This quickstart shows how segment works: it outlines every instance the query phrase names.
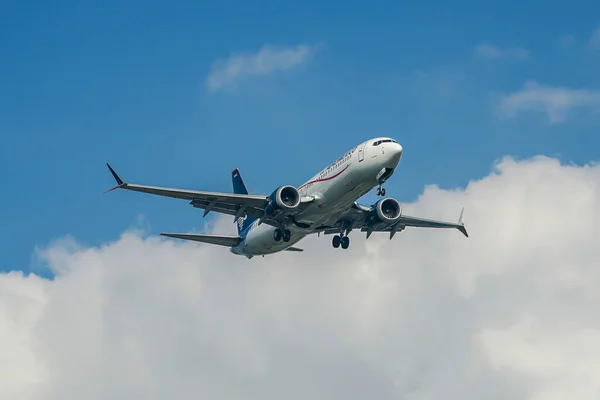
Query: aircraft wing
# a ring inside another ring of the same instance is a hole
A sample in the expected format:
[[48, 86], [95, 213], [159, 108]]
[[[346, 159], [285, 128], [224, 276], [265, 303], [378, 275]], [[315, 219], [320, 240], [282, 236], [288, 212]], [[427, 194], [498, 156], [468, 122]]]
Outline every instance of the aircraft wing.
[[247, 214], [251, 216], [261, 217], [268, 200], [267, 196], [261, 195], [238, 194], [213, 192], [168, 188], [127, 183], [122, 180], [116, 173], [111, 166], [107, 163], [109, 170], [117, 182], [116, 186], [106, 192], [116, 189], [122, 189], [168, 197], [189, 200], [191, 205], [205, 210], [204, 217], [211, 211], [234, 215], [237, 217]]
[[346, 229], [353, 229], [367, 232], [367, 238], [374, 232], [390, 232], [390, 240], [398, 232], [403, 231], [406, 227], [429, 228], [449, 228], [459, 230], [464, 236], [469, 237], [462, 219], [464, 210], [461, 213], [457, 223], [452, 222], [428, 219], [410, 216], [402, 214], [397, 220], [392, 223], [383, 222], [367, 223], [367, 215], [371, 208], [369, 207], [355, 203], [353, 207], [346, 212], [337, 222], [334, 226], [323, 230], [324, 234], [337, 234]]

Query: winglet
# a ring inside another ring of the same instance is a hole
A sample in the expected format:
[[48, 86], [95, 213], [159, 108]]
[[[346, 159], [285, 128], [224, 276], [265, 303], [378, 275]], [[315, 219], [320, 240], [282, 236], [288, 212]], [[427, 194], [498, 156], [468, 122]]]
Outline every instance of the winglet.
[[468, 233], [467, 233], [466, 229], [462, 220], [463, 219], [464, 207], [463, 207], [457, 223], [457, 229], [467, 237], [469, 237]]
[[107, 163], [106, 164], [117, 183], [117, 186], [114, 187], [104, 192], [105, 193], [107, 193], [111, 191], [121, 187], [125, 185], [124, 181], [118, 176], [111, 166]]

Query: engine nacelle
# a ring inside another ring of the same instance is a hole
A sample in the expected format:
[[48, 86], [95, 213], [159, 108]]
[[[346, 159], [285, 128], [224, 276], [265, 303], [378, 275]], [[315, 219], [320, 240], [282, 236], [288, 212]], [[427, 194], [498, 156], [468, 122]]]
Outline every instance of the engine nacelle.
[[268, 215], [272, 215], [278, 211], [288, 212], [298, 207], [300, 203], [301, 199], [299, 191], [293, 186], [289, 185], [285, 185], [280, 187], [273, 192], [269, 197], [269, 203], [265, 210]]
[[381, 200], [374, 204], [370, 213], [370, 219], [373, 220], [374, 219], [383, 222], [391, 223], [399, 219], [402, 213], [402, 206], [396, 199], [392, 198], [386, 198]]

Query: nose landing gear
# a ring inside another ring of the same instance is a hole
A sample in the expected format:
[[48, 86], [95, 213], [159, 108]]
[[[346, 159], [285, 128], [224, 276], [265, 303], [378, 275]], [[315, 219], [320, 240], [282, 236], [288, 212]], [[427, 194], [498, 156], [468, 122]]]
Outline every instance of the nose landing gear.
[[385, 188], [383, 188], [383, 185], [389, 178], [394, 172], [394, 168], [385, 167], [378, 173], [376, 177], [377, 181], [379, 184], [377, 191], [377, 195], [380, 196], [385, 196], [386, 192]]

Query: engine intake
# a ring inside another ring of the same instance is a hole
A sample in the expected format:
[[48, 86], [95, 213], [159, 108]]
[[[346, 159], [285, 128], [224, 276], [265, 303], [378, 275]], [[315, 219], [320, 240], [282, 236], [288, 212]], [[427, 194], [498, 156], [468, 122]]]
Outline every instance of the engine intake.
[[272, 215], [276, 212], [279, 211], [287, 212], [292, 210], [299, 206], [301, 199], [299, 191], [293, 186], [289, 185], [285, 185], [280, 187], [272, 193], [269, 197], [269, 203], [266, 208], [267, 214]]
[[387, 198], [379, 201], [375, 204], [372, 213], [372, 219], [375, 218], [382, 222], [386, 222], [390, 223], [395, 221], [401, 216], [402, 210], [401, 204], [397, 200], [393, 198]]

